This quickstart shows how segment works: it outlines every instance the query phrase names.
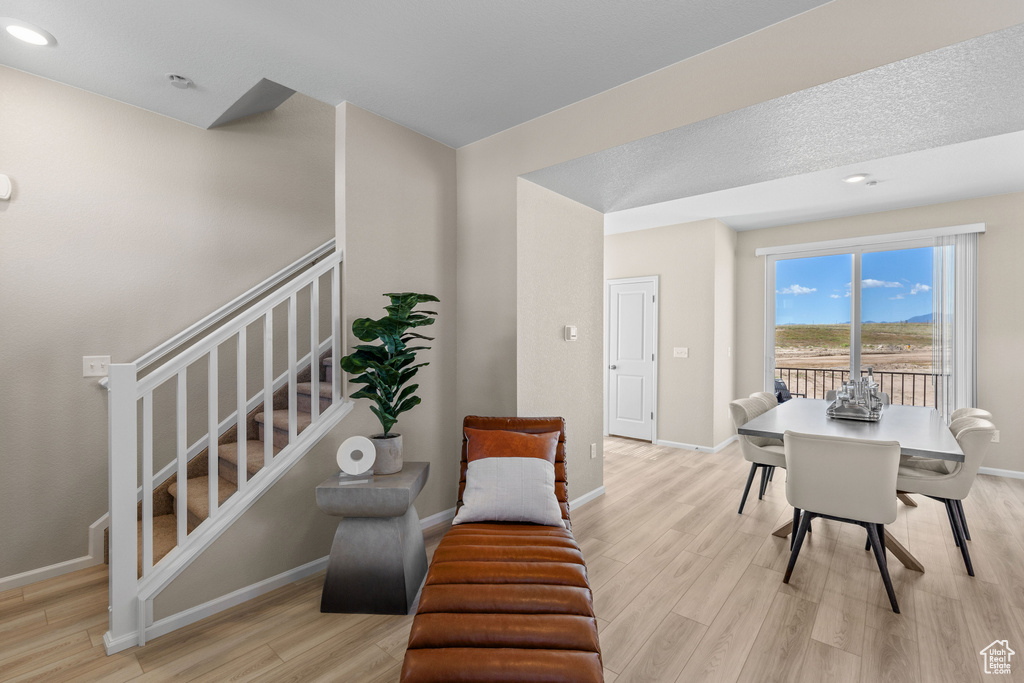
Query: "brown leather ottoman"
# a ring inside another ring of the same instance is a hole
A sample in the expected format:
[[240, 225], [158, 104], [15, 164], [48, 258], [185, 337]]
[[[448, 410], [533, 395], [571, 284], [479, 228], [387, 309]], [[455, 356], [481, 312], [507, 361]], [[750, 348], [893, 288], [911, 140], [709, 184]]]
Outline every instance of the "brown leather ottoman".
[[[435, 552], [422, 592], [409, 640], [401, 677], [402, 683], [458, 683], [474, 681], [603, 681], [603, 670], [591, 592], [582, 555], [570, 530], [560, 527], [500, 522], [463, 524], [451, 528]], [[558, 447], [556, 493], [565, 519], [569, 519], [564, 460], [564, 423], [563, 419], [466, 418], [465, 426], [475, 429], [499, 429], [540, 433], [561, 430]], [[464, 442], [460, 502], [465, 487], [466, 449]]]

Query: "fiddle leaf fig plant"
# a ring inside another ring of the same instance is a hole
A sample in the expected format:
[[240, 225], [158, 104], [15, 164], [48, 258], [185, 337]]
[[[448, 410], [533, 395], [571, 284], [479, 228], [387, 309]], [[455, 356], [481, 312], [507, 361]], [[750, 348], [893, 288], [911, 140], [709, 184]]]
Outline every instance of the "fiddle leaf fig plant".
[[380, 341], [377, 345], [363, 344], [355, 345], [353, 353], [340, 360], [341, 369], [353, 376], [349, 381], [366, 386], [352, 394], [351, 398], [368, 398], [374, 403], [370, 408], [382, 425], [384, 438], [391, 436], [390, 431], [397, 421], [400, 414], [420, 404], [421, 399], [413, 394], [420, 386], [408, 383], [427, 362], [415, 363], [417, 352], [431, 348], [427, 346], [408, 346], [418, 340], [432, 341], [434, 339], [409, 330], [434, 324], [438, 312], [415, 309], [419, 304], [440, 301], [436, 296], [425, 294], [404, 292], [383, 294], [392, 302], [385, 308], [387, 315], [379, 319], [357, 318], [352, 325], [353, 334], [363, 342]]

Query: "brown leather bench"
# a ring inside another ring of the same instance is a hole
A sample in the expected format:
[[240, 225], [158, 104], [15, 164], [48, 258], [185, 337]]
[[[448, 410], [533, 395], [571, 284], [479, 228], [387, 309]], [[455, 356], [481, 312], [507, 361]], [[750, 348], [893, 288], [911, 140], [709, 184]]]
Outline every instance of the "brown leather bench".
[[[569, 528], [497, 522], [454, 525], [436, 549], [423, 587], [404, 662], [401, 681], [405, 683], [491, 681], [603, 681], [603, 671], [591, 593], [582, 554]], [[565, 456], [565, 427], [563, 418], [496, 418], [466, 417], [463, 428], [504, 430], [531, 433], [560, 432], [555, 463], [556, 496], [564, 519], [569, 520]], [[467, 441], [464, 435], [458, 507], [462, 507], [467, 475]]]

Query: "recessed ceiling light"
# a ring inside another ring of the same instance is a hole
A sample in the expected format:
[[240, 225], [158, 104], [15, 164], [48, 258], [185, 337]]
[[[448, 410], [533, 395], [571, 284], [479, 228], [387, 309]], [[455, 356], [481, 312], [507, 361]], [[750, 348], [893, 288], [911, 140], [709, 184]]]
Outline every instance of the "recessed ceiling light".
[[844, 178], [844, 182], [851, 183], [851, 184], [856, 183], [862, 182], [868, 178], [868, 174], [862, 173], [858, 173], [851, 175]]
[[4, 18], [0, 20], [5, 27], [7, 32], [12, 36], [24, 42], [38, 46], [51, 46], [56, 45], [56, 40], [53, 35], [38, 27], [16, 19]]

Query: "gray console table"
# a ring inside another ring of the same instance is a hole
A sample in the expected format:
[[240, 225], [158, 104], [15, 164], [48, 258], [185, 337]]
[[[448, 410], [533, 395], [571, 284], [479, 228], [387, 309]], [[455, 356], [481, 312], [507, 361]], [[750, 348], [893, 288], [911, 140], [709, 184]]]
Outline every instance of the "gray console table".
[[390, 475], [377, 475], [372, 482], [340, 485], [338, 475], [329, 478], [316, 487], [317, 504], [325, 513], [341, 517], [332, 546], [322, 595], [321, 612], [385, 614], [407, 614], [426, 574], [427, 562], [420, 520], [413, 504], [428, 478], [429, 462], [406, 462], [400, 472]]

